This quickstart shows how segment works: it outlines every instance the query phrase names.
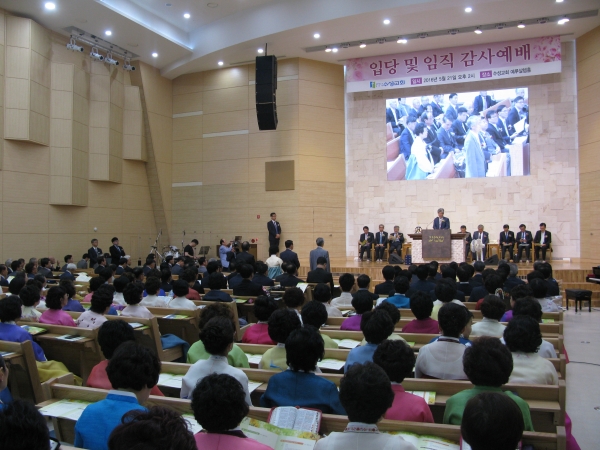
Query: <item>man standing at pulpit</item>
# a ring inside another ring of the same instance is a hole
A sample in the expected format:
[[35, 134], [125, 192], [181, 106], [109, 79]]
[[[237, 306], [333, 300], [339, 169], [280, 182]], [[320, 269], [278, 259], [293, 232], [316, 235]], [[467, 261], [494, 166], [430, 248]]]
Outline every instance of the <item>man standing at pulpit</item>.
[[444, 217], [444, 212], [445, 212], [443, 208], [439, 208], [437, 211], [438, 215], [439, 216], [434, 219], [433, 225], [433, 229], [450, 229], [450, 221], [448, 218]]

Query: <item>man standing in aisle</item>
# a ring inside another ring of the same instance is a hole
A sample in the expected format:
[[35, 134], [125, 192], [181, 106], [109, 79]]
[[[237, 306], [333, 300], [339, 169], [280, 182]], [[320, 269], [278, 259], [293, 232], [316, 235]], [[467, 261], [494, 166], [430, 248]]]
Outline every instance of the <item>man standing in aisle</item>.
[[112, 241], [112, 246], [110, 247], [111, 263], [117, 265], [122, 257], [124, 257], [126, 254], [123, 248], [124, 247], [119, 246], [119, 241], [118, 237], [113, 237]]
[[92, 239], [91, 242], [92, 246], [88, 251], [88, 255], [90, 259], [90, 268], [96, 268], [98, 264], [98, 258], [103, 255], [102, 248], [101, 250], [98, 246], [98, 240], [96, 239]]
[[270, 247], [279, 247], [280, 238], [281, 232], [281, 228], [280, 224], [276, 219], [276, 213], [272, 212], [270, 215], [271, 220], [267, 223], [267, 227], [269, 232], [269, 239]]

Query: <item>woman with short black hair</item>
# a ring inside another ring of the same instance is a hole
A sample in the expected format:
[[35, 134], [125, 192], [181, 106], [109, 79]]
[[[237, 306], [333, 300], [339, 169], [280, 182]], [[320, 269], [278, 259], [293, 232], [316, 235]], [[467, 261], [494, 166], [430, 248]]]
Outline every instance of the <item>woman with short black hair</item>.
[[53, 286], [48, 291], [45, 302], [48, 309], [42, 313], [42, 314], [39, 318], [39, 322], [49, 324], [69, 326], [77, 326], [72, 317], [66, 312], [61, 310], [68, 303], [68, 295], [64, 288], [60, 286]]

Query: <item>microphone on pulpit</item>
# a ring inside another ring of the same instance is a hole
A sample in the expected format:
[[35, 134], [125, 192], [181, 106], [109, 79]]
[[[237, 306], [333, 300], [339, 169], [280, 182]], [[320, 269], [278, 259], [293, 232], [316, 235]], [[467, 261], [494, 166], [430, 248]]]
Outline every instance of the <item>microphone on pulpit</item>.
[[435, 220], [435, 218], [430, 222], [429, 223], [426, 227], [425, 229], [428, 230], [430, 225], [432, 225]]

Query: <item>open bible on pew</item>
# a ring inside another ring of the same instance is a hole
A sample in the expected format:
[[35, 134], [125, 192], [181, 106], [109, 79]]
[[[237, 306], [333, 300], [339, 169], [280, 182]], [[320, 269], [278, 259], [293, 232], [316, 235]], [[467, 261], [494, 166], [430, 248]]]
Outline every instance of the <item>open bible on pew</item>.
[[259, 420], [246, 417], [242, 422], [240, 426], [245, 435], [275, 450], [312, 450], [319, 438], [318, 434], [305, 431], [299, 431], [292, 429], [278, 427], [274, 425]]
[[274, 425], [280, 428], [292, 429], [298, 431], [303, 431], [315, 433], [318, 433], [322, 416], [322, 412], [319, 410], [309, 408], [289, 407], [275, 407], [271, 409], [268, 418], [269, 424]]

